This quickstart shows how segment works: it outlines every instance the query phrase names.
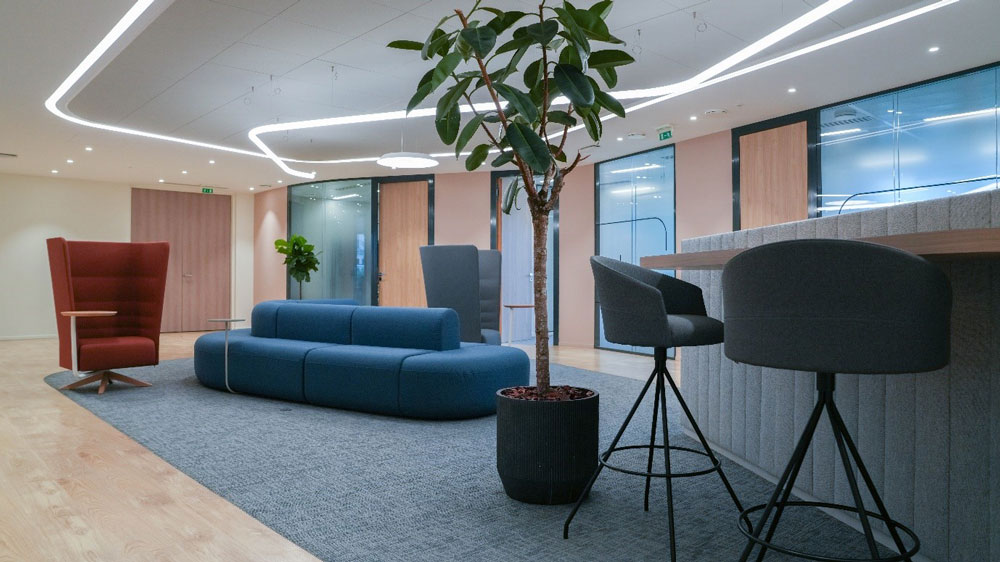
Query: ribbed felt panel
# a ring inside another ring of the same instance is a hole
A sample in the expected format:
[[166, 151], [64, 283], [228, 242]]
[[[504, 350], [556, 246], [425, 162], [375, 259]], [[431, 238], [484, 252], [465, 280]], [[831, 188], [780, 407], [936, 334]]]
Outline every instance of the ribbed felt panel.
[[[951, 365], [933, 373], [894, 375], [837, 375], [836, 403], [892, 516], [915, 530], [922, 542], [920, 553], [935, 561], [1000, 559], [1000, 263], [988, 260], [969, 260], [940, 264], [950, 279], [954, 294]], [[725, 358], [721, 345], [683, 349], [681, 361], [683, 394], [709, 440], [726, 451], [777, 477], [788, 459], [815, 400], [814, 375], [734, 363]], [[844, 239], [952, 229], [1000, 228], [1000, 190], [687, 240], [682, 243], [683, 252], [749, 247], [789, 239], [837, 238]], [[826, 417], [821, 421], [797, 484], [798, 491], [825, 501], [854, 503]], [[722, 318], [721, 275], [715, 270], [683, 270], [680, 277], [702, 288], [710, 316]]]

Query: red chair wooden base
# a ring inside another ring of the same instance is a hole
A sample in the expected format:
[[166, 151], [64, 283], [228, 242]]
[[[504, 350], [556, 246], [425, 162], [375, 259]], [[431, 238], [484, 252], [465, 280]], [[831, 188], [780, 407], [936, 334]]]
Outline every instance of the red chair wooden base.
[[152, 386], [151, 383], [146, 382], [111, 371], [101, 371], [92, 374], [82, 379], [75, 381], [60, 388], [59, 390], [72, 390], [91, 383], [100, 381], [100, 385], [98, 391], [99, 395], [104, 393], [108, 385], [114, 381], [118, 381], [140, 387], [145, 387]]

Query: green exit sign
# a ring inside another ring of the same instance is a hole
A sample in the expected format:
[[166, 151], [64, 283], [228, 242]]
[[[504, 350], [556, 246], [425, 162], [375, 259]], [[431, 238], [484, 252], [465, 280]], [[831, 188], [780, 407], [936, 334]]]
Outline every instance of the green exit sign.
[[659, 132], [659, 140], [662, 141], [668, 140], [672, 138], [672, 129], [668, 129]]
[[202, 193], [207, 194], [211, 194], [215, 191], [214, 190], [213, 188], [202, 188], [201, 191]]

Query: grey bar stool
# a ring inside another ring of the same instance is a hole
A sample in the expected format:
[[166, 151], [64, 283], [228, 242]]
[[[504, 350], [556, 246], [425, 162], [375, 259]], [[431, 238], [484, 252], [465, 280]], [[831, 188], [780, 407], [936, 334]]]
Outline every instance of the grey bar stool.
[[[908, 560], [919, 550], [919, 540], [912, 530], [891, 519], [834, 402], [835, 373], [869, 374], [917, 373], [939, 369], [949, 362], [951, 294], [950, 284], [941, 269], [916, 255], [885, 246], [857, 241], [816, 239], [781, 242], [750, 249], [732, 258], [723, 271], [724, 316], [726, 324], [725, 355], [733, 361], [774, 368], [816, 372], [817, 403], [768, 503], [746, 509], [741, 516], [763, 510], [753, 532], [743, 531], [749, 539], [740, 559], [745, 562], [757, 546], [759, 562], [769, 549], [796, 557], [832, 562], [861, 562], [857, 559], [836, 558], [807, 553], [771, 543], [785, 507], [821, 507], [858, 514], [872, 560], [886, 562]], [[827, 411], [839, 453], [856, 506], [788, 500], [823, 410]], [[881, 559], [872, 529], [872, 519], [883, 522], [898, 553]], [[875, 512], [865, 507], [854, 470], [855, 466], [874, 501]], [[902, 534], [909, 536], [911, 547], [903, 543]]]
[[[564, 538], [568, 538], [569, 525], [604, 467], [617, 471], [646, 477], [644, 508], [648, 512], [651, 477], [665, 478], [667, 489], [670, 560], [676, 561], [672, 479], [703, 475], [716, 471], [739, 512], [743, 511], [742, 505], [725, 475], [719, 460], [714, 454], [667, 369], [666, 352], [668, 348], [717, 344], [723, 342], [723, 323], [707, 316], [701, 289], [694, 285], [635, 265], [604, 257], [594, 256], [590, 259], [606, 337], [609, 342], [654, 348], [654, 368], [637, 399], [608, 449], [600, 455], [598, 467], [564, 523]], [[668, 383], [700, 441], [704, 451], [669, 444], [666, 389]], [[651, 431], [648, 444], [618, 446], [619, 442], [654, 380], [655, 385]], [[671, 470], [671, 451], [683, 451], [708, 457], [709, 468], [677, 474]], [[649, 449], [646, 472], [613, 465], [608, 462], [613, 453], [632, 449]], [[653, 472], [653, 454], [656, 449], [664, 450], [665, 465], [663, 473]], [[656, 445], [658, 415], [662, 425], [663, 445]]]

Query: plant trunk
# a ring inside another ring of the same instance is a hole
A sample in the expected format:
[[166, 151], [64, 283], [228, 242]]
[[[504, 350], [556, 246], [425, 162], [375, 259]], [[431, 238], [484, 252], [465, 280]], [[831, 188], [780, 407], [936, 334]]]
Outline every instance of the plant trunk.
[[532, 217], [534, 245], [534, 294], [535, 334], [536, 384], [540, 393], [546, 392], [550, 387], [549, 370], [549, 347], [547, 277], [547, 242], [549, 214], [542, 209], [530, 204]]
[[298, 300], [302, 300], [302, 281], [299, 281], [298, 284]]

